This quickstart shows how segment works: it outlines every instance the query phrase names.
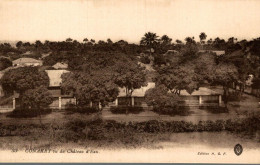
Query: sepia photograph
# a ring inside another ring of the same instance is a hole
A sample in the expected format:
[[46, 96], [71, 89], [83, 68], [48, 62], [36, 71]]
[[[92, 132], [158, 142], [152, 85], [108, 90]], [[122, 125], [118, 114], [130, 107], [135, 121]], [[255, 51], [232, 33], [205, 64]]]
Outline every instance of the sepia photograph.
[[260, 164], [260, 0], [254, 0], [63, 0], [0, 0], [0, 163], [32, 162], [123, 163], [251, 163]]

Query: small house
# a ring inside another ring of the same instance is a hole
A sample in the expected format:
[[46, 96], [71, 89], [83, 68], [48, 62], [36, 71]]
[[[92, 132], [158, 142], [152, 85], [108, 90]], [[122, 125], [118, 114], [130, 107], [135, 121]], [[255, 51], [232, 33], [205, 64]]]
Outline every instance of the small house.
[[13, 61], [12, 60], [13, 66], [42, 66], [43, 62], [41, 60], [37, 60], [32, 58], [18, 58], [20, 59], [17, 59]]
[[[183, 99], [186, 105], [189, 106], [199, 107], [200, 106], [218, 106], [222, 104], [222, 94], [206, 87], [200, 87], [199, 89], [190, 94], [185, 90], [180, 90], [180, 95]], [[124, 88], [120, 88], [119, 96], [117, 97], [116, 101], [114, 101], [112, 105], [115, 106], [129, 105], [130, 102], [132, 104], [130, 105], [138, 106], [147, 107], [147, 104], [145, 102], [145, 93], [147, 90], [155, 87], [155, 83], [150, 81], [147, 85], [138, 89], [134, 90], [131, 97], [126, 97], [125, 89]]]
[[223, 50], [199, 50], [199, 53], [203, 53], [207, 52], [214, 53], [218, 56], [225, 55], [225, 51]]
[[68, 64], [63, 62], [59, 62], [54, 65], [52, 67], [56, 69], [67, 69], [68, 68]]
[[[62, 77], [61, 79], [62, 74], [70, 72], [66, 70], [45, 70], [48, 75], [50, 81], [49, 84], [48, 90], [51, 94], [53, 98], [54, 98], [53, 103], [50, 104], [49, 107], [55, 109], [65, 109], [66, 104], [69, 103], [75, 104], [76, 102], [76, 98], [74, 98], [72, 94], [70, 95], [64, 95], [61, 89], [61, 87]], [[13, 103], [14, 107], [17, 107], [16, 102], [17, 102], [19, 106], [19, 93], [17, 93], [15, 92], [13, 97], [14, 97]]]
[[48, 90], [52, 95], [52, 96], [54, 99], [53, 103], [49, 106], [52, 108], [59, 109], [64, 109], [67, 103], [70, 103], [75, 104], [76, 102], [76, 100], [71, 93], [71, 95], [64, 95], [62, 91], [60, 85], [61, 87], [62, 80], [61, 76], [65, 73], [68, 73], [69, 71], [62, 69], [64, 70], [46, 70], [46, 71], [48, 75], [50, 80], [50, 84], [49, 85]]

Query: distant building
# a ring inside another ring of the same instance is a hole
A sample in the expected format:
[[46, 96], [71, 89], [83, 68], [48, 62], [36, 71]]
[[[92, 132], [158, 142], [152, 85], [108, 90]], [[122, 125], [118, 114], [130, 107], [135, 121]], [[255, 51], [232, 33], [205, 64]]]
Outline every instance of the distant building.
[[223, 55], [225, 55], [225, 51], [223, 50], [200, 50], [198, 51], [202, 53], [209, 52], [214, 53], [218, 56]]
[[169, 50], [163, 55], [172, 55], [179, 54], [179, 51], [173, 50]]
[[[62, 80], [61, 76], [65, 73], [66, 73], [70, 72], [66, 70], [45, 70], [48, 75], [50, 81], [49, 84], [48, 90], [51, 94], [53, 98], [54, 99], [52, 104], [49, 105], [50, 108], [57, 109], [64, 109], [66, 105], [66, 104], [70, 103], [74, 104], [76, 103], [76, 99], [73, 96], [73, 94], [69, 95], [64, 95], [61, 90], [61, 86]], [[19, 95], [20, 94], [16, 93], [14, 95], [15, 100], [19, 102]], [[20, 105], [15, 106], [16, 107]]]
[[67, 69], [68, 68], [68, 64], [63, 62], [59, 62], [54, 65], [52, 67], [56, 69]]
[[155, 83], [151, 82], [150, 82], [145, 86], [134, 90], [131, 97], [126, 97], [126, 89], [124, 88], [119, 88], [119, 94], [117, 98], [112, 104], [112, 106], [120, 106], [125, 105], [128, 103], [126, 102], [131, 102], [131, 105], [146, 107], [147, 107], [147, 104], [146, 104], [144, 99], [145, 93], [147, 90], [155, 87]]
[[30, 51], [26, 51], [25, 53], [21, 54], [21, 56], [25, 56], [32, 55], [34, 53]]
[[19, 58], [19, 59], [12, 61], [14, 67], [15, 66], [40, 66], [44, 63], [40, 60], [38, 60], [31, 58]]
[[[198, 106], [217, 106], [222, 104], [222, 94], [212, 90], [206, 87], [200, 87], [199, 89], [190, 94], [185, 90], [181, 90], [180, 95], [183, 99], [184, 100], [186, 105], [189, 106]], [[132, 105], [138, 106], [147, 107], [147, 104], [145, 102], [145, 94], [147, 90], [155, 87], [155, 83], [150, 81], [147, 85], [138, 89], [134, 90], [131, 97], [126, 97], [125, 89], [124, 88], [120, 88], [119, 90], [120, 92], [118, 97], [111, 106], [121, 106], [126, 104], [127, 103], [131, 102]]]
[[73, 96], [73, 94], [69, 95], [65, 95], [63, 94], [60, 86], [61, 86], [62, 80], [61, 76], [65, 73], [66, 73], [70, 72], [64, 69], [62, 70], [46, 70], [46, 72], [48, 75], [50, 80], [50, 84], [49, 85], [48, 90], [52, 95], [54, 99], [53, 103], [49, 106], [52, 108], [59, 109], [64, 109], [67, 103], [71, 103], [74, 104], [76, 103], [76, 99]]

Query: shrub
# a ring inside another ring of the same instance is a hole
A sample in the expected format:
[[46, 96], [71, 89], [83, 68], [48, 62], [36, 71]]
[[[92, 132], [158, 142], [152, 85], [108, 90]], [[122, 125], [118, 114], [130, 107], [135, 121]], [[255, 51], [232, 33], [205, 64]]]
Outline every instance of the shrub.
[[77, 142], [81, 139], [84, 139], [85, 135], [85, 134], [81, 132], [77, 132], [69, 130], [65, 130], [61, 131], [61, 132], [58, 137], [57, 136], [58, 141], [63, 142], [68, 142], [72, 141], [73, 142]]
[[36, 117], [40, 115], [44, 115], [49, 114], [52, 112], [52, 109], [38, 109], [34, 108], [32, 109], [16, 108], [18, 109], [13, 109], [15, 110], [10, 113], [11, 114], [6, 115], [9, 117], [18, 118], [27, 118]]
[[168, 91], [166, 87], [162, 85], [148, 90], [147, 91], [145, 94], [145, 99], [146, 103], [150, 106], [153, 106], [153, 111], [160, 114], [171, 115], [185, 115], [189, 112], [188, 111], [187, 107], [183, 106], [180, 106], [181, 102], [181, 98], [177, 95], [176, 94], [168, 93]]
[[129, 113], [133, 114], [137, 114], [145, 110], [141, 107], [139, 106], [118, 106], [116, 107], [111, 107], [110, 110], [112, 113], [117, 114], [129, 114]]

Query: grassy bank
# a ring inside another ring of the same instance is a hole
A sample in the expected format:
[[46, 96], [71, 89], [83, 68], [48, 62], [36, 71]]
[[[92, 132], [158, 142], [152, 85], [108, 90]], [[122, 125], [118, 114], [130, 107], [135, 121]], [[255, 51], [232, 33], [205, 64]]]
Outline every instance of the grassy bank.
[[171, 134], [179, 133], [198, 132], [230, 132], [245, 137], [256, 139], [260, 130], [260, 117], [256, 115], [252, 115], [245, 119], [228, 120], [208, 121], [199, 122], [197, 125], [190, 122], [180, 121], [160, 121], [154, 120], [143, 122], [137, 122], [121, 123], [111, 120], [104, 120], [97, 118], [89, 120], [85, 120], [79, 117], [70, 120], [62, 123], [36, 124], [11, 124], [8, 125], [0, 124], [0, 132], [1, 148], [8, 148], [17, 142], [21, 148], [33, 146], [42, 147], [57, 147], [72, 143], [83, 144], [96, 147], [112, 147], [119, 146], [129, 148], [134, 148], [144, 146], [150, 146], [155, 143], [168, 140]]

